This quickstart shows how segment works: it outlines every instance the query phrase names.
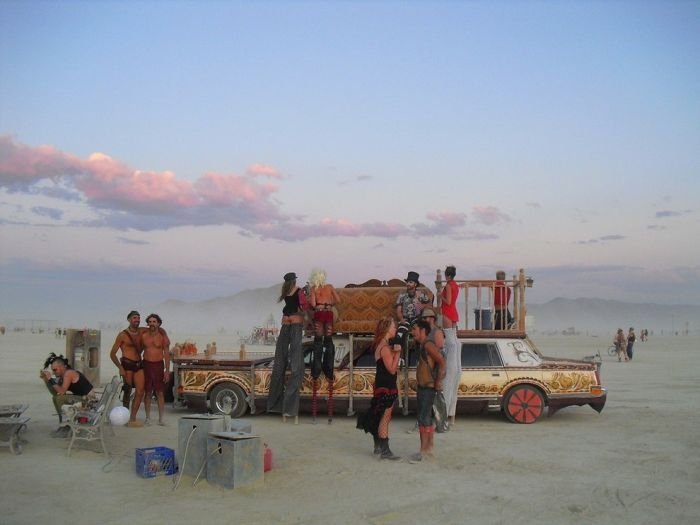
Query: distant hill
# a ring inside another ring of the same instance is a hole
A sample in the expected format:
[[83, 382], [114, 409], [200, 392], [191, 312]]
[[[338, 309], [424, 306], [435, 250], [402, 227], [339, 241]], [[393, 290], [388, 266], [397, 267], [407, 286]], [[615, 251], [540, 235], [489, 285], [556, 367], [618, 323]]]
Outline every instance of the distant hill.
[[[577, 332], [599, 334], [611, 334], [618, 328], [628, 329], [631, 325], [638, 331], [644, 327], [658, 334], [668, 334], [672, 329], [680, 333], [687, 330], [694, 334], [700, 330], [700, 306], [684, 305], [669, 305], [629, 303], [593, 298], [557, 298], [543, 304], [528, 304], [528, 312], [533, 332], [559, 332], [573, 327]], [[283, 305], [277, 302], [280, 285], [243, 291], [233, 295], [195, 302], [170, 300], [160, 304], [156, 309], [167, 322], [168, 327], [178, 326], [178, 330], [192, 332], [214, 332], [223, 330], [229, 333], [240, 331], [248, 333], [252, 327], [264, 325], [271, 314], [278, 323]]]
[[278, 321], [282, 307], [277, 301], [280, 290], [280, 285], [275, 285], [268, 288], [245, 290], [233, 295], [195, 302], [188, 302], [177, 300], [169, 300], [162, 303], [156, 309], [163, 318], [167, 320], [167, 325], [171, 327], [177, 326], [177, 330], [196, 333], [225, 331], [231, 333], [238, 331], [248, 333], [252, 327], [265, 325], [271, 313]]
[[658, 334], [669, 334], [672, 329], [680, 333], [688, 329], [692, 334], [700, 329], [700, 306], [686, 305], [662, 305], [650, 303], [631, 303], [593, 298], [580, 298], [574, 299], [556, 298], [544, 304], [528, 304], [528, 315], [532, 317], [533, 326], [535, 331], [559, 331], [572, 327], [580, 332], [611, 333], [618, 328], [626, 330], [632, 325], [638, 333], [640, 329], [645, 328]]

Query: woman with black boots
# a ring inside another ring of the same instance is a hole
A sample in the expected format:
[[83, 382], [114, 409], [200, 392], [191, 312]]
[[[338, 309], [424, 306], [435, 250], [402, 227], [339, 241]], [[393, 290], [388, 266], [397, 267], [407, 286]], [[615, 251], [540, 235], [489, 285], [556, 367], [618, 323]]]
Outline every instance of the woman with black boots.
[[389, 447], [389, 428], [394, 404], [398, 396], [397, 381], [397, 373], [401, 351], [401, 346], [392, 341], [396, 334], [396, 325], [392, 317], [386, 317], [379, 321], [376, 328], [373, 343], [374, 355], [376, 362], [376, 371], [373, 396], [368, 412], [358, 415], [357, 427], [374, 436], [374, 454], [378, 454], [381, 459], [397, 460], [401, 458], [393, 454]]

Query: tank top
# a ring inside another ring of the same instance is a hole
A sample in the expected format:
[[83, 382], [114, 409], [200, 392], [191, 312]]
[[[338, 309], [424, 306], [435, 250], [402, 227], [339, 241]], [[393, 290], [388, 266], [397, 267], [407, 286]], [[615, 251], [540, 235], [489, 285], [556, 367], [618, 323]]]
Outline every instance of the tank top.
[[[447, 282], [445, 289], [443, 289], [442, 294], [443, 301], [441, 304], [441, 311], [443, 315], [455, 323], [459, 321], [459, 316], [456, 305], [459, 292], [459, 287], [453, 279]], [[447, 287], [451, 288], [452, 304], [447, 305], [444, 302]]]
[[444, 333], [440, 327], [436, 326], [432, 328], [430, 333], [427, 337], [427, 341], [433, 342], [440, 352], [444, 354], [444, 349], [442, 346], [438, 346], [437, 342], [436, 341], [436, 335], [438, 331], [443, 332], [443, 341], [444, 339]]
[[300, 314], [299, 292], [298, 288], [293, 294], [289, 295], [284, 298], [285, 305], [283, 309], [283, 315], [287, 316], [291, 315]]
[[397, 374], [391, 374], [387, 369], [382, 358], [380, 358], [376, 363], [375, 385], [374, 386], [375, 391], [380, 388], [383, 388], [391, 390], [396, 390], [397, 386]]
[[93, 385], [89, 381], [80, 371], [75, 371], [78, 373], [79, 377], [78, 381], [71, 384], [69, 390], [72, 394], [80, 396], [84, 396], [90, 393], [93, 389]]

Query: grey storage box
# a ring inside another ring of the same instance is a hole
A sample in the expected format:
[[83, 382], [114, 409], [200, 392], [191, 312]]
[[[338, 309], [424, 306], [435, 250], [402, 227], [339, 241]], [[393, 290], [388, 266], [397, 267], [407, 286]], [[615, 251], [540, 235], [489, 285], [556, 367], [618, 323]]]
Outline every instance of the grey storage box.
[[257, 482], [262, 482], [264, 469], [263, 454], [263, 446], [259, 436], [241, 432], [212, 432], [208, 438], [207, 461], [207, 481], [214, 484], [218, 484], [228, 488], [233, 488], [253, 484]]
[[210, 432], [223, 432], [226, 428], [226, 422], [223, 415], [195, 414], [181, 417], [179, 421], [178, 450], [177, 456], [179, 467], [182, 473], [193, 477], [197, 476], [207, 459], [207, 440]]

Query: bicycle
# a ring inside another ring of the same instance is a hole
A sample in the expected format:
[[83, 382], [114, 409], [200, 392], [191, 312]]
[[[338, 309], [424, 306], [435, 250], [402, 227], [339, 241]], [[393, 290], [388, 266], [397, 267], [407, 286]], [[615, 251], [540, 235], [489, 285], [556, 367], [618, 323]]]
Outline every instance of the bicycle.
[[616, 345], [614, 344], [613, 344], [608, 347], [607, 352], [609, 356], [617, 356], [618, 354], [618, 350]]

